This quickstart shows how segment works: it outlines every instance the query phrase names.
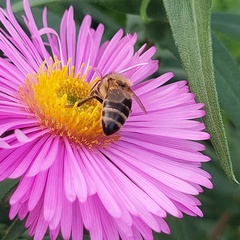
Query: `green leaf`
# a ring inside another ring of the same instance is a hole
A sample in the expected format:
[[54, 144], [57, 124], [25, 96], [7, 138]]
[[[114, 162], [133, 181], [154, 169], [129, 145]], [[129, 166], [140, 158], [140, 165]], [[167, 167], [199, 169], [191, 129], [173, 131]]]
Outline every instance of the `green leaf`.
[[[60, 0], [44, 0], [40, 1], [36, 0], [29, 0], [29, 3], [31, 7], [42, 6], [46, 5], [50, 3], [58, 3], [62, 1]], [[23, 1], [21, 0], [13, 0], [15, 1], [11, 1], [11, 4], [13, 12], [19, 12], [23, 11]]]
[[150, 0], [142, 0], [142, 2], [140, 8], [140, 15], [143, 20], [143, 21], [148, 22], [149, 20], [147, 14], [147, 8], [149, 4]]
[[222, 32], [228, 35], [236, 38], [240, 38], [240, 15], [235, 14], [223, 13], [213, 13], [212, 16], [212, 28], [215, 30], [217, 30]]
[[[57, 7], [61, 6], [61, 3], [65, 3], [75, 5], [84, 3], [88, 3], [97, 6], [101, 6], [105, 8], [108, 8], [112, 10], [126, 14], [130, 14], [141, 15], [145, 21], [149, 19], [149, 18], [154, 19], [161, 19], [166, 18], [163, 6], [161, 1], [157, 0], [120, 0], [122, 1], [114, 0], [41, 0], [43, 1], [35, 0], [29, 0], [31, 7], [47, 6], [54, 3]], [[23, 5], [22, 0], [12, 0], [11, 2], [12, 8], [15, 13], [23, 11]], [[0, 5], [1, 7], [1, 2]]]
[[226, 49], [217, 38], [213, 34], [213, 43], [214, 59], [215, 73], [217, 88], [219, 95], [220, 102], [228, 116], [237, 128], [240, 130], [240, 86], [239, 82], [240, 70], [237, 64]]
[[162, 233], [154, 235], [154, 240], [163, 240], [161, 239], [168, 240], [193, 240], [191, 239], [197, 240], [201, 240], [206, 239], [207, 236], [200, 229], [201, 224], [199, 224], [199, 219], [190, 217], [188, 216], [184, 216], [184, 222], [183, 219], [179, 219], [172, 217], [168, 217], [167, 219], [167, 223], [168, 223], [172, 233], [163, 237]]
[[224, 127], [220, 110], [214, 77], [211, 42], [210, 26], [211, 10], [211, 1], [207, 0], [163, 0], [166, 11], [172, 31], [173, 36], [179, 52], [181, 60], [187, 76], [191, 90], [196, 94], [196, 98], [198, 102], [205, 102], [206, 113], [207, 113], [203, 120], [205, 121], [207, 131], [211, 134], [211, 140], [217, 155], [220, 160], [224, 170], [229, 178], [234, 182], [238, 183], [234, 175], [227, 141]]
[[146, 23], [149, 23], [151, 19], [152, 20], [157, 21], [155, 20], [166, 21], [167, 20], [165, 11], [162, 2], [158, 0], [142, 0], [142, 2], [140, 6], [140, 13], [139, 13], [142, 20]]
[[16, 189], [18, 185], [18, 183], [15, 184], [9, 189], [8, 190], [4, 195], [2, 199], [2, 205], [5, 207], [10, 207], [9, 201], [12, 195]]
[[22, 235], [21, 234], [25, 232], [26, 230], [24, 226], [25, 224], [25, 220], [22, 221], [17, 218], [11, 225], [8, 230], [7, 234], [4, 236], [2, 240], [7, 240], [20, 239], [18, 238]]
[[[120, 1], [114, 0], [116, 1], [110, 0], [67, 0], [63, 1], [59, 0], [41, 0], [43, 1], [35, 0], [29, 0], [30, 5], [33, 7], [46, 5], [52, 3], [58, 3], [65, 2], [63, 3], [86, 2], [96, 4], [111, 8], [117, 11], [127, 13], [138, 14], [140, 11], [141, 0], [124, 0]], [[17, 0], [12, 3], [12, 7], [14, 12], [22, 11], [23, 9], [22, 0]]]

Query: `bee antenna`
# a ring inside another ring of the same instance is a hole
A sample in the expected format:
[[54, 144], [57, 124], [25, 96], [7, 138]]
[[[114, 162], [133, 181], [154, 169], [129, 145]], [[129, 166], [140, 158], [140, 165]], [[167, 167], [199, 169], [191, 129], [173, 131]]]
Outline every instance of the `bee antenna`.
[[141, 63], [131, 66], [120, 71], [118, 72], [121, 74], [128, 71], [137, 67], [143, 66], [149, 64], [146, 62], [142, 62], [144, 63]]
[[101, 80], [103, 77], [99, 69], [95, 68], [92, 68], [92, 70], [96, 73], [97, 73]]

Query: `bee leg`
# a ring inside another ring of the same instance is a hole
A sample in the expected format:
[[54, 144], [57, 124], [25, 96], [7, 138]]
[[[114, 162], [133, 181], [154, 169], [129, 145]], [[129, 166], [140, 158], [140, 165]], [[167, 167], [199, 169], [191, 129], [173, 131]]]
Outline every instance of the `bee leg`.
[[[101, 103], [103, 102], [103, 100], [97, 96], [93, 95], [93, 96], [88, 97], [84, 99], [77, 104], [77, 107], [79, 107], [85, 103], [95, 98], [97, 100]], [[75, 105], [73, 104], [69, 104], [64, 107], [68, 108], [71, 108]]]
[[101, 97], [95, 96], [96, 100], [97, 100], [101, 103], [103, 103], [103, 99], [99, 98]]

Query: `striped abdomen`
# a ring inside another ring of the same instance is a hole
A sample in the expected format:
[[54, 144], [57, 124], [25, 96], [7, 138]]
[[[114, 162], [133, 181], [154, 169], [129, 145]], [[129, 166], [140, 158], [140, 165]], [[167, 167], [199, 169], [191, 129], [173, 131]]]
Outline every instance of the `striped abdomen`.
[[132, 103], [132, 99], [127, 99], [126, 97], [123, 101], [119, 102], [115, 102], [111, 100], [107, 99], [105, 99], [103, 103], [102, 116], [102, 125], [103, 131], [105, 135], [110, 135], [114, 133], [120, 129], [127, 119], [131, 110]]

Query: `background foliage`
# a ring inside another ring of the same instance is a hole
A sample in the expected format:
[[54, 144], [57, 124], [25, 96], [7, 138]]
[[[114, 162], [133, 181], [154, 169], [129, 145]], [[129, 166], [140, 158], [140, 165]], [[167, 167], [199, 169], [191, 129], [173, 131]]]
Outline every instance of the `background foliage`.
[[[240, 61], [240, 0], [213, 0], [211, 9], [210, 0], [174, 0], [142, 0], [123, 0], [119, 1], [113, 0], [89, 0], [85, 1], [55, 0], [30, 0], [36, 21], [41, 28], [41, 16], [43, 7], [47, 5], [49, 25], [58, 30], [61, 17], [63, 13], [70, 5], [74, 5], [75, 19], [78, 26], [86, 13], [92, 14], [94, 27], [101, 21], [105, 26], [105, 32], [104, 39], [110, 39], [119, 28], [123, 28], [125, 32], [138, 33], [138, 47], [147, 42], [149, 46], [156, 45], [158, 49], [155, 58], [160, 60], [160, 67], [157, 75], [167, 71], [173, 71], [175, 75], [174, 81], [188, 78], [192, 90], [196, 93], [198, 100], [205, 102], [209, 119], [205, 119], [206, 123], [214, 141], [206, 143], [207, 147], [206, 154], [211, 155], [212, 161], [202, 166], [211, 174], [214, 186], [214, 190], [205, 190], [200, 197], [204, 218], [194, 218], [186, 216], [182, 219], [176, 219], [169, 217], [167, 221], [172, 231], [171, 236], [155, 234], [155, 239], [178, 240], [205, 240], [232, 240], [240, 239], [240, 187], [232, 182], [240, 179], [240, 164], [239, 160], [240, 152], [239, 144], [240, 140], [240, 71], [239, 67]], [[10, 223], [8, 219], [8, 209], [0, 206], [0, 238], [5, 234]], [[23, 23], [22, 17], [23, 13], [22, 0], [12, 0], [13, 9], [19, 21]], [[11, 180], [0, 183], [0, 198], [14, 184]], [[219, 97], [221, 112], [219, 110], [216, 98], [215, 85]], [[0, 0], [0, 7], [5, 8], [5, 0]], [[28, 239], [27, 234], [23, 233], [20, 239]], [[233, 165], [235, 176], [233, 174], [231, 165]], [[226, 143], [225, 134], [228, 141]], [[15, 231], [19, 233], [19, 228]]]

